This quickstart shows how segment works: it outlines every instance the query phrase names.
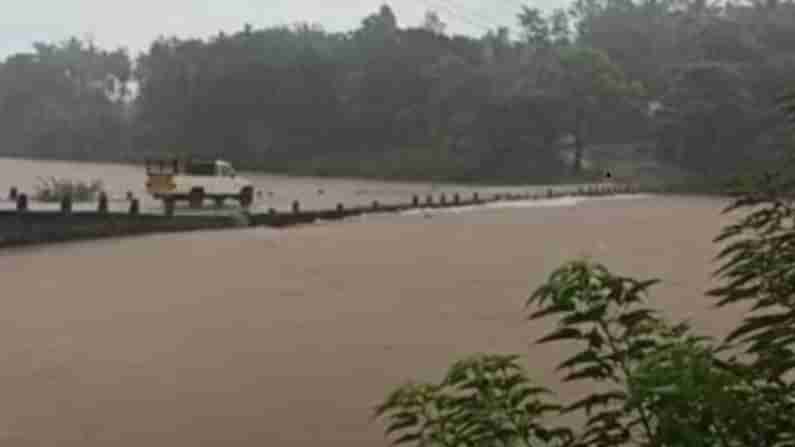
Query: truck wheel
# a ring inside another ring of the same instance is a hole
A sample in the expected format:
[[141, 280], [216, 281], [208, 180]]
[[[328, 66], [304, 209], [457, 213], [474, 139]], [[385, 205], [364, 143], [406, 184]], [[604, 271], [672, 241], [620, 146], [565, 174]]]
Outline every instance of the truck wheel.
[[175, 205], [175, 201], [174, 198], [171, 198], [167, 197], [162, 199], [162, 201], [165, 213], [170, 216], [174, 214]]
[[247, 187], [242, 190], [239, 196], [239, 200], [242, 207], [250, 207], [253, 202], [253, 188]]
[[191, 208], [197, 209], [202, 207], [204, 200], [204, 191], [201, 189], [194, 189], [190, 191], [189, 198], [189, 203]]

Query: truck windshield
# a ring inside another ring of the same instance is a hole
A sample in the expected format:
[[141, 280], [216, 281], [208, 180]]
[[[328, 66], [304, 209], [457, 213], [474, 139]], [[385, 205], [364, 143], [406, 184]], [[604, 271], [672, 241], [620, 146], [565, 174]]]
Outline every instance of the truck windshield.
[[202, 176], [216, 176], [216, 167], [215, 163], [199, 163], [195, 162], [189, 164], [187, 168], [187, 174], [191, 175]]

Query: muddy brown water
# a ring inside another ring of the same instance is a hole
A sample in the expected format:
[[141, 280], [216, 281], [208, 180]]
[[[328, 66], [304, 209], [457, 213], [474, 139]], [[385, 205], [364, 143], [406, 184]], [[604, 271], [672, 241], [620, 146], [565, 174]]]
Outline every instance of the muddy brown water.
[[[303, 209], [334, 209], [339, 202], [348, 207], [371, 205], [375, 201], [384, 204], [411, 203], [413, 196], [418, 195], [423, 203], [429, 194], [437, 202], [444, 193], [450, 201], [456, 192], [464, 199], [470, 199], [475, 192], [484, 198], [496, 194], [515, 193], [542, 193], [549, 187], [536, 185], [518, 186], [475, 186], [418, 182], [388, 182], [371, 180], [283, 176], [246, 172], [239, 174], [250, 179], [261, 195], [257, 198], [253, 207], [255, 211], [267, 211], [270, 207], [284, 212], [291, 209], [293, 201], [299, 201]], [[112, 200], [110, 206], [112, 210], [124, 210], [128, 206], [124, 199], [128, 190], [141, 201], [142, 210], [146, 212], [162, 212], [162, 205], [147, 195], [145, 189], [146, 176], [143, 166], [103, 163], [52, 161], [0, 158], [0, 207], [10, 208], [14, 204], [5, 200], [11, 187], [17, 187], [21, 192], [33, 193], [42, 178], [52, 177], [90, 182], [94, 180], [102, 180]], [[34, 204], [30, 208], [58, 208], [57, 204]], [[96, 204], [75, 204], [76, 209], [93, 209]], [[578, 186], [555, 186], [559, 190], [576, 190]], [[238, 206], [229, 200], [225, 210], [235, 210]], [[206, 211], [214, 211], [208, 200]], [[180, 204], [184, 213], [185, 204]]]
[[530, 376], [555, 389], [563, 400], [574, 399], [584, 386], [561, 385], [553, 367], [567, 352], [560, 346], [534, 346], [531, 342], [553, 326], [551, 322], [528, 324], [523, 307], [526, 298], [561, 262], [587, 255], [624, 274], [665, 279], [653, 294], [652, 302], [676, 318], [690, 317], [700, 331], [722, 335], [737, 321], [738, 311], [712, 309], [702, 292], [709, 287], [716, 247], [709, 241], [730, 218], [720, 215], [722, 200], [690, 197], [645, 197], [620, 200], [559, 201], [558, 205], [483, 209], [460, 212], [382, 216], [282, 230], [262, 228], [139, 237], [8, 250], [0, 254], [0, 396], [0, 443], [5, 446], [203, 445], [290, 446], [386, 446], [380, 425], [369, 420], [372, 408], [391, 388], [409, 379], [436, 380], [452, 361], [475, 352], [523, 354]]

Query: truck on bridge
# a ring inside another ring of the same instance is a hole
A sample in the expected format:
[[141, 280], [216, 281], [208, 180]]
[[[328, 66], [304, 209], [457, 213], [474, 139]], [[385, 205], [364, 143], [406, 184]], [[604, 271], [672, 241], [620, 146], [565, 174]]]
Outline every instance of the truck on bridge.
[[172, 159], [147, 159], [145, 163], [147, 176], [146, 188], [148, 193], [158, 200], [162, 200], [167, 207], [173, 207], [175, 201], [183, 200], [188, 201], [191, 208], [201, 208], [206, 198], [214, 200], [217, 206], [222, 206], [226, 199], [238, 200], [242, 206], [247, 208], [252, 204], [254, 196], [254, 189], [252, 184], [249, 180], [237, 175], [230, 163], [222, 160], [204, 161], [195, 159], [170, 158]]

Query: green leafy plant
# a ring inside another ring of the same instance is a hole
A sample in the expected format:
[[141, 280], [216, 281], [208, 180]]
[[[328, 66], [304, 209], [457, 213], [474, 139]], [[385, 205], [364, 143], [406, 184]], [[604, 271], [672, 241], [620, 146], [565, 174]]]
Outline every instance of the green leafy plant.
[[[538, 343], [563, 342], [576, 342], [581, 350], [560, 364], [557, 370], [567, 370], [564, 381], [591, 381], [607, 385], [604, 390], [587, 396], [567, 406], [565, 412], [585, 410], [587, 417], [585, 429], [578, 441], [583, 445], [616, 445], [631, 441], [639, 431], [647, 441], [653, 435], [649, 416], [643, 405], [631, 405], [626, 385], [638, 363], [665, 342], [662, 332], [663, 323], [654, 311], [643, 306], [645, 293], [657, 280], [639, 281], [614, 275], [603, 266], [585, 261], [577, 261], [565, 265], [553, 273], [547, 283], [540, 287], [527, 302], [539, 308], [530, 315], [531, 320], [553, 316], [559, 317], [558, 329], [538, 340]], [[593, 411], [598, 406], [600, 411]]]
[[725, 228], [715, 240], [727, 244], [717, 257], [724, 263], [716, 273], [726, 285], [710, 290], [709, 295], [717, 299], [716, 306], [743, 305], [748, 309], [740, 325], [727, 337], [725, 344], [742, 353], [745, 361], [741, 366], [753, 373], [751, 383], [756, 394], [765, 398], [764, 407], [765, 420], [760, 422], [767, 426], [769, 445], [795, 445], [795, 384], [793, 378], [795, 367], [795, 211], [792, 192], [795, 188], [795, 180], [787, 170], [772, 174], [766, 174], [759, 178], [753, 188], [737, 191], [738, 197], [724, 212], [744, 212], [738, 222]]
[[549, 391], [532, 383], [517, 362], [519, 356], [493, 355], [482, 355], [459, 361], [452, 366], [443, 380], [438, 384], [407, 384], [394, 391], [376, 411], [376, 416], [388, 418], [389, 422], [387, 433], [396, 436], [395, 444], [413, 443], [417, 445], [446, 447], [475, 445], [520, 446], [565, 445], [571, 437], [571, 432], [564, 428], [548, 429], [542, 423], [542, 419], [549, 414], [559, 414], [560, 407], [544, 399]]
[[634, 407], [642, 404], [653, 417], [655, 445], [678, 446], [765, 445], [754, 441], [760, 441], [759, 432], [750, 422], [754, 419], [753, 390], [743, 376], [719, 360], [715, 348], [697, 337], [686, 336], [677, 342], [651, 355], [640, 364], [633, 374], [629, 383]]

